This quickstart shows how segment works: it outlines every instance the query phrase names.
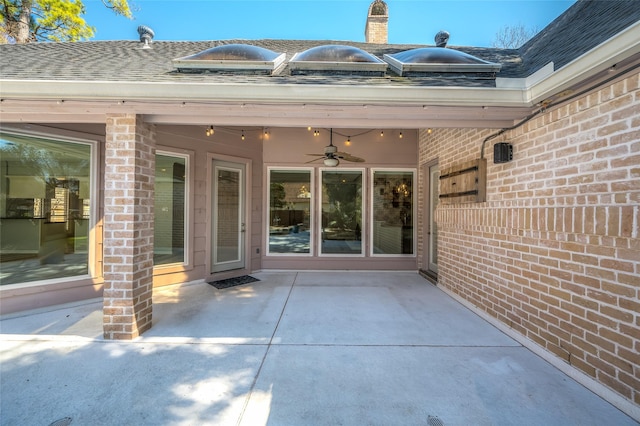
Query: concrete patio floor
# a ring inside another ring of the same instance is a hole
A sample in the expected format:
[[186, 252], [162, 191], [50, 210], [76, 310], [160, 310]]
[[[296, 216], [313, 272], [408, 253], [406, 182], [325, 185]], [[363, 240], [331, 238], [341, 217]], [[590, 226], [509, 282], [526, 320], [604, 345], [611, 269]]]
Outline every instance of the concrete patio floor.
[[203, 282], [157, 289], [154, 295], [154, 327], [133, 342], [103, 341], [101, 300], [1, 318], [0, 415], [2, 425], [46, 425], [68, 417], [73, 425], [498, 425], [637, 425], [631, 418], [566, 375], [413, 272], [261, 272], [252, 275], [261, 281], [220, 291]]

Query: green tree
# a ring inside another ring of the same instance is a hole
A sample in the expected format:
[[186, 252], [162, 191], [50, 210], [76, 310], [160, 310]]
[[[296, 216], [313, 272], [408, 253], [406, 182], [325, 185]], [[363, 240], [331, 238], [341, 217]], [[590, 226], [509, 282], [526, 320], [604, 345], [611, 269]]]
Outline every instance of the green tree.
[[339, 228], [345, 230], [355, 230], [359, 225], [362, 208], [361, 203], [362, 199], [361, 194], [361, 183], [359, 180], [355, 182], [344, 182], [340, 180], [336, 182], [326, 182], [323, 184], [329, 201], [332, 207], [331, 211], [327, 213], [327, 222], [324, 226]]
[[285, 205], [284, 201], [286, 197], [286, 193], [284, 185], [285, 184], [273, 182], [271, 185], [270, 196], [271, 200], [271, 208], [281, 208]]
[[[76, 41], [88, 39], [94, 36], [95, 28], [89, 25], [82, 16], [86, 10], [82, 0], [0, 0], [0, 37], [2, 42], [23, 43], [46, 41]], [[131, 19], [132, 15], [128, 0], [102, 0], [104, 5], [118, 15]]]

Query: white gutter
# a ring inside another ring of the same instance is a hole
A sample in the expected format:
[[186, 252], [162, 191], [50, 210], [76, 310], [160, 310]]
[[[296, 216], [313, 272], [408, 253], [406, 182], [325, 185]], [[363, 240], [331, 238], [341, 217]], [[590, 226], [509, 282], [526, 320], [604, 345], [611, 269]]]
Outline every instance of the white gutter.
[[367, 104], [399, 105], [486, 106], [523, 106], [523, 97], [520, 89], [470, 88], [457, 87], [377, 86], [330, 85], [262, 84], [253, 85], [238, 83], [162, 82], [80, 81], [39, 80], [6, 80], [0, 80], [1, 96], [6, 99], [59, 100], [93, 100], [168, 101], [181, 102], [186, 101], [256, 103], [273, 103], [342, 104], [348, 105]]

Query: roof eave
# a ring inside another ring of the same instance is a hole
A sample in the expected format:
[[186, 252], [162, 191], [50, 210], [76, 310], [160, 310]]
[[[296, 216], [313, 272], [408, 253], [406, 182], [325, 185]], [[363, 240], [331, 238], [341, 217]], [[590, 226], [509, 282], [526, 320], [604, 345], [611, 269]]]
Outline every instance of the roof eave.
[[617, 64], [640, 53], [640, 22], [638, 22], [557, 70], [553, 69], [552, 62], [527, 78], [518, 79], [496, 78], [496, 88], [507, 89], [520, 89], [525, 96], [524, 101], [531, 105], [537, 104], [556, 94], [590, 79], [610, 69]]

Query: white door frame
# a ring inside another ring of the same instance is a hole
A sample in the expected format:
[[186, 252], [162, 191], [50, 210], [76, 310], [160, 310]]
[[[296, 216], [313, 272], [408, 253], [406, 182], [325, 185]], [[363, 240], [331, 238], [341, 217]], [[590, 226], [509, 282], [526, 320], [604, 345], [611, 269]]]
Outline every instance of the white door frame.
[[[207, 159], [207, 186], [206, 241], [206, 259], [207, 277], [214, 276], [221, 279], [228, 277], [242, 275], [251, 272], [251, 236], [252, 232], [251, 227], [251, 179], [252, 162], [250, 159], [223, 155], [208, 154]], [[214, 271], [213, 257], [213, 253], [215, 241], [213, 237], [214, 215], [213, 207], [216, 178], [213, 173], [215, 169], [214, 165], [214, 161], [230, 163], [234, 163], [244, 167], [244, 173], [242, 187], [242, 216], [241, 221], [244, 225], [244, 232], [240, 233], [243, 247], [242, 254], [244, 262], [242, 267], [232, 269], [223, 271]]]
[[437, 230], [435, 222], [435, 211], [437, 204], [433, 202], [434, 197], [434, 193], [439, 194], [439, 167], [437, 163], [430, 165], [428, 169], [429, 173], [429, 187], [428, 191], [429, 199], [428, 204], [429, 220], [427, 224], [427, 244], [428, 248], [427, 271], [437, 274], [438, 270], [437, 260], [433, 264], [432, 259], [437, 258]]

